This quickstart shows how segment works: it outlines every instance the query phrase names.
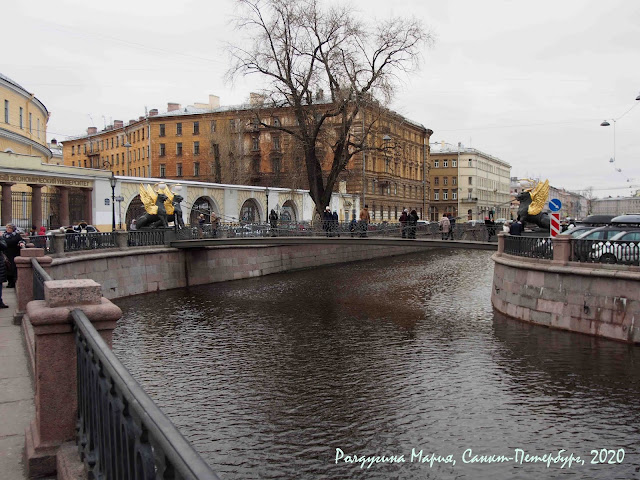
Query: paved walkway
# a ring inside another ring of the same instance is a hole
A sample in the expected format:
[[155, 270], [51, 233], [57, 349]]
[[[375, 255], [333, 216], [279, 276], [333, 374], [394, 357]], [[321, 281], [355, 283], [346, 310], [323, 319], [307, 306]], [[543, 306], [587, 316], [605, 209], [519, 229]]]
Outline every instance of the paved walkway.
[[34, 395], [32, 383], [27, 364], [27, 355], [25, 350], [21, 327], [13, 324], [13, 317], [16, 305], [15, 290], [3, 287], [2, 294], [4, 303], [11, 307], [7, 309], [0, 309], [0, 479], [5, 480], [24, 480], [26, 476], [22, 459], [25, 439], [25, 430], [35, 415], [33, 399]]

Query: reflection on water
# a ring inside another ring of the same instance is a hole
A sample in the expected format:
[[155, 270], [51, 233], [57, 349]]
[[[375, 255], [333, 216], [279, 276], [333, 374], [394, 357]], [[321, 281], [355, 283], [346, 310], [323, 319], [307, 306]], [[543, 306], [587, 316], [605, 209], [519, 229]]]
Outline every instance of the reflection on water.
[[[493, 269], [489, 252], [438, 251], [140, 296], [117, 301], [125, 313], [114, 333], [114, 351], [148, 392], [223, 479], [271, 478], [276, 479], [480, 479], [579, 478], [628, 479], [640, 476], [640, 456], [637, 449], [640, 430], [640, 355], [638, 347], [542, 328], [495, 316], [489, 304]], [[564, 466], [499, 460], [496, 456], [513, 457], [518, 448], [531, 455], [557, 454], [562, 449], [585, 460], [583, 465]], [[621, 464], [592, 465], [590, 450], [603, 448], [626, 453]], [[344, 461], [355, 456], [394, 455], [404, 463], [375, 463], [369, 468]], [[463, 463], [474, 455], [495, 456], [492, 463]], [[345, 453], [336, 465], [337, 448]], [[431, 464], [431, 453], [442, 456]]]

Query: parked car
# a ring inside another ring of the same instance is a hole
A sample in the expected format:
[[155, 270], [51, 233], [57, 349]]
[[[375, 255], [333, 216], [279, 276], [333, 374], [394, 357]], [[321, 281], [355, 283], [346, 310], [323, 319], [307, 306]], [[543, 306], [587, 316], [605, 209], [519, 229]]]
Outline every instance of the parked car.
[[595, 261], [603, 263], [633, 262], [634, 249], [632, 244], [623, 245], [615, 242], [627, 237], [632, 242], [636, 235], [625, 236], [628, 234], [640, 233], [640, 227], [627, 226], [623, 225], [610, 225], [603, 227], [599, 227], [586, 232], [578, 236], [574, 245], [574, 255], [580, 261]]
[[597, 258], [599, 262], [604, 263], [612, 263], [610, 264], [621, 263], [639, 265], [640, 255], [640, 228], [636, 231], [625, 231], [613, 236], [608, 242], [599, 242], [593, 246], [593, 259]]

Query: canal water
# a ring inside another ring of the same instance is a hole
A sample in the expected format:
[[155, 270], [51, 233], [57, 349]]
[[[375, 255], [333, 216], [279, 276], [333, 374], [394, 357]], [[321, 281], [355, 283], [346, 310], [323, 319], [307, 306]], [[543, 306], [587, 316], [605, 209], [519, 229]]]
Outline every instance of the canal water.
[[133, 375], [223, 479], [510, 479], [640, 479], [640, 347], [529, 325], [494, 315], [490, 302], [493, 268], [490, 252], [442, 250], [132, 297], [115, 301], [125, 312], [114, 333], [114, 351]]

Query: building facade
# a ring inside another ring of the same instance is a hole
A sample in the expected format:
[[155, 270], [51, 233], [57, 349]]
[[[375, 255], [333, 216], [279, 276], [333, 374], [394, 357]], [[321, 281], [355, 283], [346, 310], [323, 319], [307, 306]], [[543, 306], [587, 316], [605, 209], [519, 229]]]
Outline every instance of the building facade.
[[49, 116], [49, 112], [41, 101], [17, 83], [0, 73], [0, 108], [2, 108], [2, 117], [0, 117], [0, 152], [7, 152], [40, 157], [45, 164], [52, 158], [52, 154], [47, 146], [46, 137], [46, 129]]
[[482, 220], [487, 217], [494, 219], [509, 218], [510, 202], [510, 164], [476, 149], [466, 148], [461, 144], [455, 145], [442, 142], [433, 144], [430, 152], [431, 168], [429, 173], [432, 193], [429, 215], [431, 221], [436, 221], [444, 215], [449, 214], [463, 221], [474, 220]]
[[[295, 128], [295, 121], [290, 110], [263, 107], [257, 95], [246, 105], [234, 107], [221, 107], [218, 97], [211, 95], [208, 103], [187, 106], [171, 103], [163, 114], [152, 108], [146, 115], [127, 122], [119, 121], [99, 132], [91, 126], [85, 135], [63, 141], [63, 156], [65, 165], [112, 170], [115, 175], [164, 178], [181, 181], [193, 181], [260, 186], [274, 188], [307, 189], [308, 183], [301, 148], [291, 136], [272, 127]], [[356, 120], [353, 135], [366, 136], [370, 149], [352, 158], [346, 170], [341, 173], [335, 191], [359, 196], [361, 205], [368, 204], [373, 221], [396, 221], [403, 208], [416, 209], [422, 218], [428, 207], [428, 146], [431, 130], [386, 109], [382, 114], [363, 109]], [[328, 143], [317, 148], [325, 169], [330, 169], [332, 154]], [[348, 220], [357, 212], [354, 204], [338, 212], [341, 221]]]
[[629, 197], [617, 197], [591, 200], [591, 206], [592, 214], [612, 215], [635, 214], [640, 214], [640, 195]]

